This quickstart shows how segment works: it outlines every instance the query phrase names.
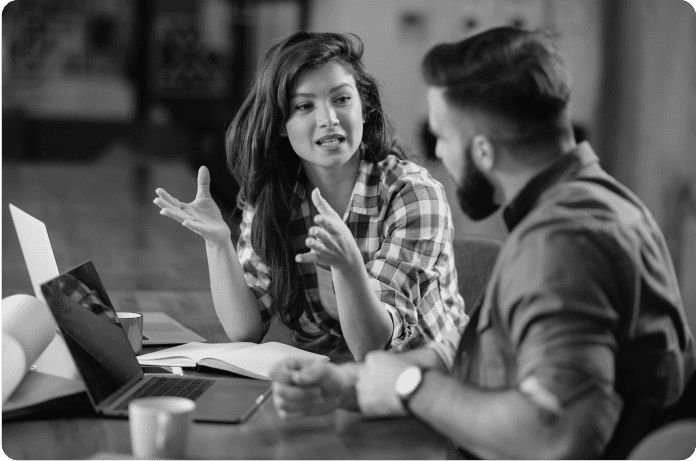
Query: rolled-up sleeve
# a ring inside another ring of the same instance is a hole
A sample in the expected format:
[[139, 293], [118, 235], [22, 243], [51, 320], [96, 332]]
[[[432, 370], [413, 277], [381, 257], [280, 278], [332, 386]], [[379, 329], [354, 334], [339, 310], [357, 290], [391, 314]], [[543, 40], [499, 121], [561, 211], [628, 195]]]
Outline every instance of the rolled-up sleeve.
[[237, 245], [237, 251], [239, 260], [244, 272], [245, 281], [257, 299], [263, 324], [263, 334], [265, 335], [269, 328], [272, 317], [275, 313], [273, 305], [273, 298], [270, 292], [271, 278], [269, 268], [263, 263], [258, 255], [254, 250], [251, 243], [251, 231], [254, 214], [254, 207], [247, 205], [243, 211], [242, 221], [240, 225], [240, 236]]
[[452, 254], [447, 258], [442, 252], [452, 251], [451, 241], [453, 232], [448, 204], [441, 186], [436, 182], [401, 181], [391, 196], [383, 225], [384, 239], [379, 249], [366, 265], [372, 287], [392, 319], [394, 328], [389, 348], [396, 350], [411, 349], [439, 339], [459, 324], [463, 315], [463, 302], [457, 303], [461, 299], [455, 290], [446, 304], [442, 298], [440, 281], [450, 278], [454, 270]]
[[616, 275], [612, 269], [617, 263], [609, 264], [610, 256], [606, 249], [611, 242], [600, 243], [603, 237], [589, 238], [581, 232], [564, 231], [538, 231], [526, 236], [520, 251], [504, 272], [501, 286], [506, 287], [502, 293], [502, 319], [510, 334], [510, 342], [517, 358], [517, 383], [521, 392], [541, 408], [552, 413], [559, 413], [579, 399], [591, 394], [592, 398], [602, 402], [602, 411], [594, 414], [595, 420], [586, 422], [588, 428], [593, 428], [592, 441], [601, 452], [611, 436], [621, 411], [621, 400], [614, 388], [616, 335], [619, 315], [611, 304], [617, 300]]

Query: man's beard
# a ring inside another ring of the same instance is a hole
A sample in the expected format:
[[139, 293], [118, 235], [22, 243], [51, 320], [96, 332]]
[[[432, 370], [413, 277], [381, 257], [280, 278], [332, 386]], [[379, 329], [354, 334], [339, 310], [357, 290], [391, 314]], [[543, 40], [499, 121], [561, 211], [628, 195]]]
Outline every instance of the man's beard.
[[478, 169], [474, 163], [471, 151], [471, 144], [466, 148], [465, 155], [464, 175], [462, 183], [457, 189], [457, 195], [460, 206], [463, 212], [470, 218], [475, 221], [483, 220], [493, 214], [500, 206], [494, 202], [495, 187], [485, 175]]

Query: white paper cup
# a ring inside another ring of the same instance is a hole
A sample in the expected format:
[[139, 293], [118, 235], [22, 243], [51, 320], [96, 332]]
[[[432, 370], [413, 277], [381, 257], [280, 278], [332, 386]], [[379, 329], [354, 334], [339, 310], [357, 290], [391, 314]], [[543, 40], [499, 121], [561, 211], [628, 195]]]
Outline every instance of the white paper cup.
[[117, 316], [127, 336], [133, 350], [136, 355], [140, 354], [142, 350], [143, 324], [143, 316], [141, 313], [127, 312], [117, 312]]
[[187, 449], [192, 418], [196, 405], [192, 400], [180, 397], [149, 397], [132, 400], [129, 404], [129, 422], [132, 452], [135, 457], [148, 459], [167, 458], [187, 458]]

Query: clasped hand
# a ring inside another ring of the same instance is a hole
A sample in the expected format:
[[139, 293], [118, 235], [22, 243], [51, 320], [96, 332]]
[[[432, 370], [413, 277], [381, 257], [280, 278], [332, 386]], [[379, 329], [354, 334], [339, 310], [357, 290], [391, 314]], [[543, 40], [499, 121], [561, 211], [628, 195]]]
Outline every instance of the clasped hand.
[[297, 418], [306, 416], [326, 414], [338, 408], [341, 404], [348, 385], [347, 378], [338, 366], [321, 361], [313, 361], [291, 358], [276, 365], [271, 374], [273, 381], [273, 387], [272, 391], [274, 403], [280, 416], [285, 419]]
[[367, 355], [364, 363], [352, 363], [337, 365], [320, 361], [310, 361], [292, 358], [278, 363], [272, 371], [274, 404], [280, 416], [286, 419], [325, 414], [340, 407], [352, 410], [360, 409], [363, 414], [374, 417], [395, 416], [404, 416], [406, 412], [395, 390], [395, 384], [398, 376], [412, 364], [396, 354], [385, 351], [373, 351]]
[[229, 228], [224, 220], [220, 211], [210, 194], [210, 176], [207, 167], [201, 166], [198, 172], [197, 182], [198, 186], [197, 194], [193, 202], [185, 203], [175, 198], [161, 188], [155, 189], [158, 196], [152, 202], [161, 208], [160, 214], [173, 219], [202, 236], [209, 243], [220, 244], [229, 241], [231, 233]]
[[310, 227], [308, 236], [306, 240], [306, 244], [310, 251], [306, 253], [296, 255], [295, 260], [300, 263], [317, 263], [330, 266], [333, 268], [350, 270], [358, 264], [362, 264], [362, 257], [351, 232], [338, 214], [321, 195], [317, 187], [312, 191], [311, 198], [319, 213], [314, 217], [315, 226]]

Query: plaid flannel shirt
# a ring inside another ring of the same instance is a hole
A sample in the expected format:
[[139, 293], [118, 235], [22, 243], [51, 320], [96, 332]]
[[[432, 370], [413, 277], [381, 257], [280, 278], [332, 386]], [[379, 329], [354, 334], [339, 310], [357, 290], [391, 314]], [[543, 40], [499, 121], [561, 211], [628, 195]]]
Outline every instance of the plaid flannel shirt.
[[[370, 279], [370, 285], [393, 321], [393, 333], [388, 349], [407, 350], [441, 339], [444, 334], [454, 329], [461, 330], [465, 326], [464, 301], [458, 292], [452, 242], [453, 230], [448, 203], [442, 186], [422, 167], [391, 155], [375, 165], [362, 159], [350, 204], [343, 218], [354, 237], [361, 253]], [[275, 313], [269, 270], [251, 246], [251, 227], [254, 216], [254, 207], [245, 205], [237, 249], [247, 284], [255, 295], [261, 311], [265, 334]], [[306, 332], [314, 334], [321, 333], [343, 338], [339, 321], [331, 317], [321, 305], [315, 264], [303, 263], [298, 267], [309, 309], [300, 319], [300, 326]], [[312, 225], [306, 175], [300, 167], [294, 191], [290, 229], [293, 254], [310, 251], [304, 242]]]

